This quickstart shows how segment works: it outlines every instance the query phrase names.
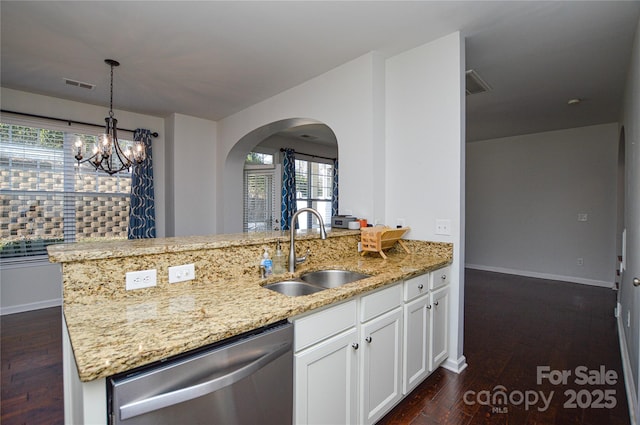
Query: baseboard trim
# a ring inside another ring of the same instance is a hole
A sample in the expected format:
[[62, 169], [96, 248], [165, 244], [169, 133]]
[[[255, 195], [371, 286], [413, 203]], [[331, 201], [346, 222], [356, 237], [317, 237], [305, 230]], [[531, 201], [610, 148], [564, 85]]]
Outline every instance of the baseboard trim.
[[464, 355], [456, 359], [449, 357], [441, 366], [444, 368], [458, 374], [462, 372], [463, 370], [467, 368], [468, 364], [466, 362], [466, 358]]
[[5, 307], [0, 307], [0, 315], [5, 315], [35, 310], [53, 307], [62, 306], [62, 299], [60, 298], [58, 299], [54, 299], [41, 301], [37, 302]]
[[638, 398], [636, 392], [634, 379], [630, 361], [628, 348], [626, 342], [624, 331], [624, 325], [620, 315], [618, 315], [617, 320], [618, 332], [622, 363], [624, 379], [628, 404], [631, 425], [638, 425], [636, 414], [638, 410]]
[[465, 268], [515, 275], [536, 278], [561, 281], [572, 283], [584, 284], [585, 285], [602, 287], [614, 289], [614, 283], [605, 281], [596, 280], [570, 276], [536, 272], [499, 267], [471, 264], [465, 264]]

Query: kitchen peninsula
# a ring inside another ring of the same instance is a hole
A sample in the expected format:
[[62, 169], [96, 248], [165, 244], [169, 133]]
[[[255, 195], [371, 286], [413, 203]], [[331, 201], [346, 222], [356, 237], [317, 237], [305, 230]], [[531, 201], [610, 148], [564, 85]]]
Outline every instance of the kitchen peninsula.
[[[288, 249], [287, 235], [280, 232], [254, 233], [60, 245], [49, 247], [49, 259], [62, 265], [65, 328], [64, 332], [65, 416], [67, 422], [106, 423], [106, 377], [196, 349], [248, 331], [330, 306], [403, 280], [412, 278], [446, 266], [452, 262], [453, 244], [406, 240], [410, 255], [400, 249], [389, 250], [387, 260], [375, 255], [362, 256], [356, 251], [361, 232], [353, 230], [331, 230], [326, 240], [320, 240], [317, 231], [297, 231], [297, 252], [310, 251], [309, 259], [299, 267], [295, 274], [287, 273], [261, 280], [258, 264], [265, 247], [274, 253], [276, 241], [280, 240], [284, 251]], [[290, 297], [262, 288], [266, 284], [293, 277], [305, 272], [330, 268], [355, 271], [372, 275], [365, 279], [302, 297]], [[129, 291], [125, 290], [125, 271], [157, 270], [157, 286]], [[168, 267], [194, 263], [195, 280], [169, 284]]]

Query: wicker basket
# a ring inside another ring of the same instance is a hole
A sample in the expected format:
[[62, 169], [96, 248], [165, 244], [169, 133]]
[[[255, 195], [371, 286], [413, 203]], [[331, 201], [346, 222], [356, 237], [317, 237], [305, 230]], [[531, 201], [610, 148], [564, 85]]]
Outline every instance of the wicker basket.
[[376, 226], [361, 229], [361, 237], [362, 255], [364, 255], [368, 252], [378, 252], [385, 260], [387, 257], [382, 250], [391, 249], [396, 243], [399, 243], [406, 253], [410, 253], [410, 251], [400, 238], [411, 229], [409, 227], [397, 228], [391, 228], [384, 226]]

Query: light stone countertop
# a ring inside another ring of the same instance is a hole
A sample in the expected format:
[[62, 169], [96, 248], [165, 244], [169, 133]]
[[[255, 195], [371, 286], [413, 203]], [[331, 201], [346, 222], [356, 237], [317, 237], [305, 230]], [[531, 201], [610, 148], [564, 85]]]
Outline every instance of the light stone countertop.
[[[278, 240], [289, 241], [289, 231], [271, 231], [269, 232], [258, 232], [175, 237], [125, 240], [114, 240], [51, 245], [47, 247], [49, 261], [56, 263], [129, 257], [134, 256], [151, 255], [200, 250], [226, 248], [261, 244]], [[333, 229], [327, 229], [327, 238], [340, 237], [348, 235], [359, 235], [361, 230]], [[318, 239], [318, 230], [297, 230], [296, 235], [296, 241], [308, 239]]]
[[[389, 258], [385, 261], [377, 254], [360, 255], [355, 251], [329, 260], [299, 266], [294, 276], [288, 273], [264, 279], [246, 275], [204, 282], [185, 282], [168, 285], [158, 292], [129, 291], [121, 297], [97, 292], [68, 300], [65, 292], [64, 313], [80, 378], [84, 382], [106, 377], [192, 350], [285, 319], [350, 298], [400, 280], [443, 267], [451, 263], [453, 251], [452, 244], [415, 241], [406, 241], [412, 249], [412, 255], [394, 249], [387, 252]], [[306, 296], [289, 297], [264, 288], [265, 284], [296, 276], [305, 272], [321, 268], [326, 269], [332, 268], [356, 271], [372, 275], [372, 277]], [[79, 261], [79, 255], [94, 256], [91, 250], [82, 249], [83, 255], [67, 247], [68, 252], [53, 254], [58, 261], [66, 255]], [[147, 243], [142, 249], [167, 249], [171, 242], [159, 240]], [[226, 236], [226, 241], [196, 240], [193, 244], [236, 244], [236, 239]]]

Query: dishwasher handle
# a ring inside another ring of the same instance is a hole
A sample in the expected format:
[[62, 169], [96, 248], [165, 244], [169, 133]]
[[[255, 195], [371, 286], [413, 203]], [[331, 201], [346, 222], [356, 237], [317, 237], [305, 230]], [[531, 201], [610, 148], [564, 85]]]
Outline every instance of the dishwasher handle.
[[250, 375], [259, 370], [291, 349], [291, 341], [278, 346], [271, 351], [261, 356], [247, 364], [223, 376], [218, 377], [202, 383], [161, 394], [144, 399], [129, 403], [120, 407], [120, 420], [124, 420], [183, 402], [191, 400], [216, 391], [220, 389], [231, 385]]

